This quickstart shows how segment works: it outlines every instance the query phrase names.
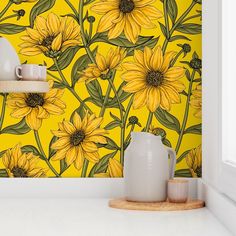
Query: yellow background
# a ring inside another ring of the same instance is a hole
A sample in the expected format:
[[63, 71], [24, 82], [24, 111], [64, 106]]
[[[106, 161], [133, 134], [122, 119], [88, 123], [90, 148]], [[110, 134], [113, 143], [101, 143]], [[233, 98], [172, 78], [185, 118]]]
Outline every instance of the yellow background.
[[[39, 131], [39, 133], [46, 155], [48, 152], [49, 143], [52, 137], [51, 130], [58, 130], [58, 122], [60, 122], [64, 119], [69, 120], [72, 112], [81, 104], [74, 98], [69, 91], [65, 90], [65, 93], [62, 99], [66, 104], [67, 106], [65, 114], [58, 116], [50, 116], [50, 119], [44, 120], [42, 126]], [[33, 145], [37, 147], [32, 131], [24, 135], [0, 134], [0, 149], [1, 151], [12, 147], [19, 143], [23, 145]], [[179, 44], [190, 43], [192, 50], [184, 59], [180, 58], [176, 64], [178, 66], [184, 66], [179, 61], [183, 60], [189, 62], [192, 58], [192, 54], [195, 50], [201, 59], [201, 35], [185, 35], [193, 41], [189, 42], [184, 40], [179, 40], [168, 44], [167, 51], [173, 50], [178, 52], [180, 49], [176, 44], [181, 43]], [[23, 3], [19, 5], [13, 4], [5, 16], [12, 14], [12, 10], [17, 10], [24, 9], [27, 13], [18, 22], [15, 18], [4, 21], [4, 23], [12, 23], [22, 25], [29, 25], [29, 13], [35, 3]], [[179, 152], [179, 156], [185, 151], [196, 147], [201, 144], [201, 136], [199, 135], [188, 134], [184, 136]], [[55, 6], [41, 15], [45, 17], [51, 12], [53, 12], [58, 15], [64, 15], [71, 12], [71, 10], [63, 0], [57, 0]], [[18, 54], [22, 63], [26, 61], [33, 64], [41, 64], [45, 61], [49, 67], [53, 64], [51, 59], [47, 58], [42, 54], [34, 57], [29, 57]], [[170, 113], [177, 117], [182, 125], [186, 102], [186, 96], [181, 96], [182, 100], [181, 104], [173, 105]], [[178, 139], [178, 134], [174, 131], [168, 129], [159, 124], [159, 123], [154, 117], [152, 124], [156, 127], [162, 127], [167, 133], [167, 139], [169, 139], [173, 147], [175, 147]], [[129, 116], [134, 115], [138, 117], [141, 124], [145, 126], [149, 112], [145, 106], [142, 109], [138, 110], [131, 109]], [[160, 35], [160, 39], [158, 44], [162, 45], [165, 39], [159, 27], [158, 21], [155, 21], [157, 28], [148, 30], [142, 30], [141, 35], [145, 35], [148, 36], [153, 35], [156, 37]], [[21, 41], [20, 36], [25, 34], [24, 32], [16, 35], [1, 35], [9, 40], [18, 53], [20, 49], [18, 45], [23, 42]], [[70, 75], [73, 64], [78, 58], [80, 56], [86, 53], [84, 49], [81, 49], [76, 55], [70, 66], [63, 71], [68, 81], [70, 81]], [[3, 128], [10, 125], [17, 123], [20, 121], [10, 116], [11, 109], [7, 107]], [[178, 8], [179, 10], [177, 19], [182, 14], [191, 3], [191, 0], [177, 0]], [[84, 99], [89, 96], [84, 84], [79, 82], [76, 86], [76, 90], [82, 99]], [[112, 119], [109, 114], [111, 112], [119, 117], [119, 109], [107, 109], [105, 115], [102, 127], [109, 123]], [[75, 169], [73, 165], [63, 174], [63, 177], [79, 177], [81, 172]], [[201, 123], [201, 120], [193, 116], [194, 110], [190, 107], [190, 112], [187, 127]], [[119, 145], [120, 128], [118, 127], [112, 130], [111, 129], [109, 136]], [[104, 43], [98, 43], [98, 51], [105, 55], [111, 46]], [[90, 14], [94, 15], [96, 19], [94, 27], [94, 34], [98, 24], [98, 20], [101, 17], [90, 10], [92, 3], [85, 7], [85, 13], [87, 9]], [[99, 114], [100, 109], [91, 103], [88, 104], [95, 114]], [[184, 160], [177, 165], [177, 169], [184, 169], [188, 168]], [[163, 12], [163, 4], [158, 0], [154, 5]], [[99, 81], [102, 85], [103, 93], [106, 93], [107, 81]], [[201, 5], [196, 5], [190, 14], [191, 15], [196, 14], [196, 10], [201, 10]], [[116, 78], [116, 86], [118, 87], [122, 81], [119, 72]], [[101, 156], [111, 152], [111, 151], [103, 148], [99, 150]], [[2, 0], [0, 6], [0, 11], [7, 4], [8, 0]], [[59, 172], [59, 161], [51, 163]], [[71, 3], [78, 9], [78, 0], [71, 0]], [[200, 18], [189, 21], [192, 23], [200, 23]], [[186, 78], [182, 78], [182, 81], [186, 84], [186, 88], [188, 88], [188, 82]], [[40, 166], [48, 167], [43, 161], [40, 161]], [[142, 128], [136, 126], [135, 131], [140, 131]], [[158, 20], [164, 24], [164, 17]], [[2, 163], [0, 160], [0, 168], [4, 168]], [[84, 28], [88, 29], [88, 25], [86, 23]], [[93, 44], [91, 49], [95, 48], [96, 44]], [[0, 104], [2, 104], [2, 97], [0, 97]], [[52, 171], [47, 174], [53, 176]], [[110, 96], [115, 96], [112, 92]], [[119, 160], [118, 153], [116, 159]], [[123, 104], [126, 106], [128, 101]], [[89, 169], [93, 166], [90, 164]], [[132, 58], [128, 58], [128, 60], [132, 60]], [[54, 72], [58, 76], [58, 72]], [[195, 89], [196, 84], [194, 84]]]

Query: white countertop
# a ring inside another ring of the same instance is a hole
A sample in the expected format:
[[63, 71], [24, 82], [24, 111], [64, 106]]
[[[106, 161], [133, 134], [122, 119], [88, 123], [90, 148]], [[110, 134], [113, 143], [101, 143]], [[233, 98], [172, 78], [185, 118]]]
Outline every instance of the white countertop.
[[24, 236], [174, 236], [229, 236], [231, 235], [224, 227], [206, 208], [182, 212], [152, 212], [130, 211], [112, 209], [107, 206], [108, 199], [0, 199], [0, 235], [15, 236], [15, 235]]

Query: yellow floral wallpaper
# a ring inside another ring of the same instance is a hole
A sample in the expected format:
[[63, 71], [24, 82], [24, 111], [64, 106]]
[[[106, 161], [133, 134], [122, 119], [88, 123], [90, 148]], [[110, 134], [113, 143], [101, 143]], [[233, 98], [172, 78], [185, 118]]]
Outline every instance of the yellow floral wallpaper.
[[164, 144], [175, 149], [177, 153], [176, 177], [201, 177], [201, 117], [202, 99], [201, 72], [202, 68], [201, 53], [201, 8], [202, 0], [2, 0], [0, 6], [0, 36], [7, 38], [17, 50], [22, 63], [47, 65], [50, 90], [47, 94], [0, 94], [0, 177], [122, 177], [122, 172], [126, 149], [130, 142], [131, 131], [145, 131], [161, 136]]

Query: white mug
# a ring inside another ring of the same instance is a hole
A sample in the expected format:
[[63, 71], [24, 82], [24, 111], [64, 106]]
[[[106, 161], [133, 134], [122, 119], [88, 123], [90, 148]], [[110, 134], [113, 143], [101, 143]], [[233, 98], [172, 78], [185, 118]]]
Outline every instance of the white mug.
[[16, 74], [18, 78], [22, 80], [33, 81], [45, 81], [46, 79], [46, 70], [47, 72], [46, 66], [41, 66], [34, 64], [22, 64], [24, 65], [17, 66], [16, 69]]

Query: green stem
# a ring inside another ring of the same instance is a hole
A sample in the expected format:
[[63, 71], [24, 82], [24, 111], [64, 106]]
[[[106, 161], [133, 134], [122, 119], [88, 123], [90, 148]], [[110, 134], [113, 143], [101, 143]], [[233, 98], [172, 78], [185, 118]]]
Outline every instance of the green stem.
[[169, 30], [169, 23], [167, 9], [167, 0], [164, 0], [164, 11], [165, 23], [167, 35], [166, 35], [169, 40], [170, 35], [168, 34], [170, 33]]
[[91, 61], [95, 64], [96, 64], [96, 62], [90, 49], [88, 45], [88, 43], [86, 39], [85, 34], [83, 22], [83, 12], [84, 0], [80, 0], [79, 7], [79, 16], [80, 28], [82, 40], [86, 51]]
[[93, 29], [93, 24], [94, 23], [90, 22], [89, 29], [89, 39], [93, 38], [92, 37]]
[[132, 106], [133, 102], [133, 96], [132, 96], [129, 102], [125, 112], [124, 118], [124, 122], [125, 124], [123, 125], [127, 125], [126, 124], [130, 110]]
[[182, 125], [179, 137], [177, 143], [175, 150], [176, 150], [176, 154], [177, 154], [180, 148], [184, 133], [188, 119], [189, 109], [190, 104], [190, 100], [192, 92], [193, 81], [195, 76], [195, 72], [197, 71], [193, 70], [191, 77], [190, 83], [189, 84], [188, 95], [186, 103], [185, 112]]
[[153, 112], [149, 112], [148, 120], [147, 121], [146, 125], [145, 132], [148, 132], [153, 118], [154, 113]]
[[187, 9], [182, 15], [176, 22], [173, 26], [171, 30], [170, 29], [168, 36], [169, 34], [169, 38], [166, 38], [165, 40], [162, 48], [163, 52], [165, 52], [168, 44], [169, 42], [170, 37], [171, 37], [175, 30], [179, 25], [180, 24], [181, 24], [185, 17], [189, 14], [192, 9], [196, 4], [195, 0], [194, 2], [193, 0], [191, 4]]
[[58, 177], [60, 177], [60, 176], [54, 168], [47, 158], [42, 146], [39, 135], [38, 131], [34, 130], [34, 134], [36, 142], [38, 146], [39, 150], [43, 156], [44, 161], [46, 162], [48, 166], [54, 174]]
[[0, 13], [0, 20], [3, 16], [8, 10], [12, 4], [12, 3], [10, 0], [5, 7]]
[[86, 101], [83, 101], [73, 88], [69, 86], [67, 86], [67, 88], [74, 96], [81, 104], [82, 102], [86, 110], [88, 110], [89, 113], [92, 114], [92, 111], [85, 102]]
[[62, 72], [62, 71], [59, 66], [58, 62], [56, 58], [53, 58], [54, 63], [61, 78], [63, 82], [67, 85], [69, 85], [63, 73]]
[[[107, 89], [103, 104], [102, 105], [100, 112], [99, 117], [102, 117], [104, 114], [106, 109], [106, 105], [108, 101], [112, 88], [109, 82]], [[110, 79], [112, 83], [113, 83], [115, 76], [116, 72], [114, 72], [111, 79]]]
[[69, 0], [65, 0], [65, 1], [74, 13], [77, 18], [79, 18], [79, 16], [76, 9], [75, 8]]
[[[52, 59], [54, 60], [54, 63], [60, 76], [62, 80], [63, 81], [61, 81], [64, 85], [75, 97], [80, 103], [83, 103], [83, 101], [80, 97], [75, 91], [68, 83], [65, 77], [58, 64], [58, 62], [56, 58]], [[91, 113], [92, 113], [91, 109], [84, 103], [84, 106], [86, 109], [87, 110]], [[51, 73], [49, 74], [52, 76], [54, 76]]]
[[177, 61], [178, 59], [184, 51], [182, 50], [184, 49], [180, 50], [173, 60], [170, 65], [170, 67], [173, 67]]
[[131, 134], [134, 130], [135, 126], [135, 124], [132, 124], [130, 131], [126, 139], [125, 138], [125, 143], [128, 143], [129, 142], [131, 138]]
[[6, 105], [7, 96], [5, 93], [3, 97], [2, 108], [0, 120], [0, 132], [1, 130], [3, 125], [4, 117], [5, 117]]
[[62, 82], [61, 79], [54, 75], [48, 71], [47, 70], [47, 74], [50, 76], [54, 79], [58, 81], [58, 82]]
[[0, 18], [0, 22], [2, 22], [8, 19], [13, 18], [18, 16], [18, 14], [14, 14], [7, 16], [1, 19]]
[[83, 167], [82, 170], [81, 177], [86, 177], [88, 167], [89, 163], [90, 162], [86, 159], [84, 159]]
[[120, 147], [121, 145], [120, 154], [120, 161], [123, 166], [124, 162], [124, 147], [125, 131], [125, 125], [124, 120], [123, 111], [119, 96], [113, 83], [109, 78], [108, 80], [110, 85], [114, 93], [118, 103], [120, 112], [121, 124], [121, 138], [120, 143], [121, 143]]

